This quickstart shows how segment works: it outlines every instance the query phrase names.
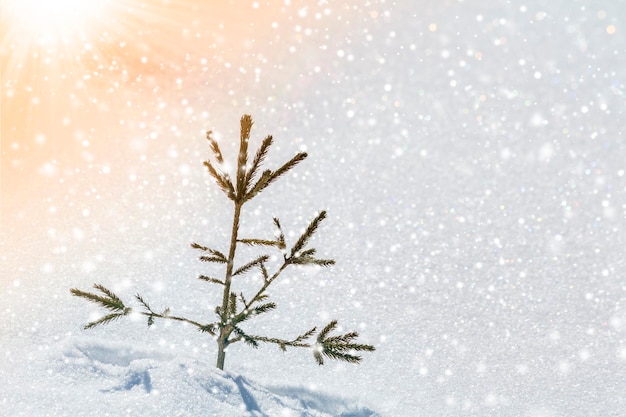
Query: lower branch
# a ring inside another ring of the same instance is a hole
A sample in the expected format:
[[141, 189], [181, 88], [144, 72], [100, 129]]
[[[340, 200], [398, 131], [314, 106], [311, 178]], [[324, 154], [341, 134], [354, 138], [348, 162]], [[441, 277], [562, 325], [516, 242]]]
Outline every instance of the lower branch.
[[375, 351], [375, 347], [371, 345], [367, 344], [354, 343], [353, 340], [359, 336], [357, 332], [352, 332], [341, 335], [331, 336], [327, 335], [337, 327], [337, 321], [333, 319], [319, 334], [314, 345], [307, 341], [318, 329], [315, 327], [292, 340], [288, 340], [277, 338], [249, 335], [243, 332], [240, 328], [236, 328], [235, 335], [237, 336], [227, 342], [230, 344], [243, 340], [247, 344], [255, 348], [258, 346], [258, 342], [271, 343], [278, 345], [281, 350], [286, 351], [287, 347], [313, 348], [313, 354], [314, 358], [319, 365], [324, 365], [324, 358], [342, 361], [352, 363], [360, 363], [362, 359], [356, 352], [369, 351]]
[[[111, 313], [85, 325], [84, 328], [89, 329], [102, 324], [107, 324], [133, 312], [132, 308], [126, 306], [116, 294], [99, 284], [93, 285], [102, 295], [86, 292], [76, 289], [71, 289], [72, 295], [83, 298], [100, 306], [112, 312]], [[216, 335], [215, 330], [217, 327], [217, 323], [203, 324], [184, 317], [175, 316], [169, 315], [169, 309], [165, 309], [162, 313], [155, 312], [141, 296], [137, 295], [135, 297], [142, 305], [145, 310], [138, 313], [139, 314], [148, 317], [148, 327], [153, 324], [155, 318], [167, 319], [187, 323], [196, 327], [201, 331], [211, 334], [212, 336]]]

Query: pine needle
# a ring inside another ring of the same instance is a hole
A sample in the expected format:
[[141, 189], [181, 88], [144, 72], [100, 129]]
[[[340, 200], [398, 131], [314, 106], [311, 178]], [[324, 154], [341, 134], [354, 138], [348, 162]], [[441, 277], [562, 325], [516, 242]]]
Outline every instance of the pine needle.
[[203, 256], [199, 257], [199, 259], [204, 262], [222, 263], [226, 263], [227, 261], [223, 258], [219, 257], [207, 256]]
[[215, 180], [220, 188], [226, 195], [229, 199], [234, 200], [235, 198], [235, 194], [232, 182], [230, 180], [228, 174], [221, 173], [216, 169], [210, 161], [205, 161], [204, 164], [208, 169], [210, 174]]
[[219, 164], [223, 164], [224, 161], [223, 158], [219, 145], [216, 140], [212, 137], [212, 131], [208, 131], [206, 134], [206, 138], [210, 143], [211, 149], [216, 160]]
[[244, 201], [248, 201], [259, 193], [268, 186], [270, 181], [272, 177], [272, 173], [271, 170], [264, 170], [259, 179], [251, 189], [247, 193], [245, 196]]
[[225, 255], [221, 252], [217, 250], [203, 246], [192, 241], [191, 246], [192, 248], [197, 249], [209, 254], [214, 258], [218, 258], [225, 262], [227, 261], [227, 259]]
[[291, 250], [290, 256], [292, 257], [303, 249], [314, 234], [322, 221], [326, 218], [326, 211], [321, 211], [316, 217], [309, 225], [305, 231], [300, 237], [296, 243]]
[[306, 152], [301, 152], [296, 155], [272, 174], [271, 182], [275, 180], [286, 173], [293, 168], [298, 164], [304, 160], [308, 155]]
[[258, 348], [259, 344], [254, 336], [250, 336], [243, 331], [243, 330], [236, 326], [233, 326], [233, 332], [240, 338], [248, 345], [254, 348]]
[[240, 147], [238, 156], [237, 171], [237, 179], [236, 196], [237, 200], [241, 200], [244, 197], [248, 183], [246, 183], [247, 176], [246, 172], [248, 155], [248, 148], [250, 133], [253, 123], [252, 119], [250, 115], [243, 115], [240, 121]]
[[209, 277], [204, 275], [200, 275], [197, 277], [201, 280], [217, 284], [221, 285], [225, 285], [224, 282], [218, 279], [211, 277]]
[[314, 349], [313, 354], [316, 361], [319, 365], [324, 365], [324, 357], [331, 359], [343, 361], [350, 363], [358, 363], [362, 360], [361, 356], [356, 355], [355, 352], [366, 351], [376, 351], [373, 345], [351, 343], [352, 340], [358, 337], [358, 332], [352, 332], [337, 336], [327, 337], [330, 332], [335, 329], [337, 325], [337, 321], [333, 320], [321, 331], [317, 338], [317, 342]]
[[285, 236], [281, 226], [280, 222], [278, 218], [274, 217], [273, 221], [277, 229], [277, 234], [276, 241], [278, 242], [280, 250], [281, 249], [286, 249]]
[[99, 325], [102, 325], [107, 324], [120, 318], [124, 316], [128, 313], [122, 312], [124, 313], [113, 313], [105, 316], [95, 321], [89, 323], [83, 327], [86, 330], [93, 328]]
[[259, 239], [239, 239], [238, 242], [251, 246], [256, 246], [254, 245], [263, 246], [272, 246], [276, 247], [280, 244], [276, 241], [267, 240]]
[[267, 255], [262, 255], [257, 258], [238, 268], [232, 275], [234, 276], [242, 274], [248, 271], [252, 268], [256, 266], [258, 266], [268, 261], [270, 257]]
[[207, 251], [208, 249], [208, 247], [203, 246], [195, 242], [193, 242], [189, 245], [194, 249], [199, 249], [197, 250]]
[[70, 290], [73, 295], [79, 297], [84, 298], [89, 301], [93, 302], [107, 309], [115, 312], [119, 312], [123, 311], [126, 307], [120, 299], [114, 294], [109, 290], [99, 284], [95, 284], [94, 287], [106, 295], [104, 296], [82, 291], [75, 288]]
[[152, 312], [152, 310], [148, 303], [138, 294], [136, 294], [135, 297], [144, 307], [148, 312]]
[[317, 342], [320, 343], [325, 339], [327, 334], [336, 328], [337, 324], [337, 320], [333, 320], [326, 326], [325, 326], [318, 336], [317, 338]]
[[250, 168], [247, 173], [246, 178], [246, 183], [249, 184], [256, 174], [259, 168], [263, 163], [269, 149], [273, 142], [272, 136], [270, 135], [265, 138], [256, 153]]

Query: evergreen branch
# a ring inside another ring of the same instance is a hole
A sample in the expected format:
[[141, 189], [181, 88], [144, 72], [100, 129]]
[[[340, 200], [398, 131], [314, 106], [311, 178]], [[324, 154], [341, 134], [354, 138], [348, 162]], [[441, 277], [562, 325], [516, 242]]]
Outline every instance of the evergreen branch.
[[227, 263], [227, 259], [225, 255], [221, 252], [217, 250], [206, 247], [193, 242], [191, 245], [192, 248], [197, 249], [209, 254], [210, 255], [204, 255], [199, 257], [200, 260], [204, 262]]
[[138, 294], [136, 294], [135, 297], [144, 307], [148, 312], [152, 312], [152, 310], [148, 303]]
[[116, 303], [123, 304], [120, 298], [111, 291], [109, 290], [105, 287], [99, 284], [94, 284], [94, 288], [98, 289], [100, 291]]
[[213, 249], [209, 249], [208, 252], [212, 254], [212, 255], [220, 258], [226, 261], [227, 259], [225, 255], [219, 251]]
[[300, 256], [309, 257], [313, 256], [316, 252], [316, 250], [315, 248], [311, 248], [300, 252]]
[[229, 341], [229, 344], [235, 342], [239, 340], [243, 340], [246, 344], [254, 348], [258, 348], [258, 344], [257, 339], [255, 336], [250, 336], [246, 334], [243, 330], [236, 326], [233, 326], [233, 331], [237, 336], [238, 337], [233, 340]]
[[235, 194], [233, 186], [228, 175], [220, 172], [213, 166], [210, 161], [205, 161], [204, 164], [208, 169], [210, 174], [216, 181], [218, 185], [227, 196], [229, 199], [234, 200], [235, 198]]
[[237, 309], [237, 297], [235, 293], [231, 291], [228, 307], [228, 317], [233, 318], [235, 317]]
[[313, 352], [316, 362], [320, 365], [324, 365], [324, 357], [331, 359], [344, 361], [351, 363], [358, 363], [363, 359], [354, 352], [369, 351], [375, 351], [374, 346], [366, 344], [351, 343], [352, 340], [358, 337], [358, 332], [352, 332], [342, 335], [327, 337], [330, 332], [335, 329], [337, 325], [337, 321], [333, 320], [321, 331], [316, 340], [316, 344]]
[[217, 323], [209, 323], [211, 324], [203, 325], [199, 326], [199, 330], [204, 333], [208, 333], [215, 337], [217, 329], [218, 328]]
[[279, 242], [275, 241], [260, 239], [239, 239], [238, 242], [251, 246], [256, 246], [254, 245], [263, 246], [272, 246], [277, 247], [279, 246]]
[[309, 225], [305, 231], [300, 237], [296, 243], [291, 250], [290, 257], [292, 257], [304, 248], [310, 239], [316, 231], [319, 225], [326, 217], [326, 211], [321, 211], [316, 217]]
[[169, 318], [169, 308], [166, 308], [163, 313], [159, 314], [154, 312], [146, 301], [137, 293], [134, 297], [142, 304], [146, 311], [140, 314], [144, 315], [148, 317], [147, 322], [148, 327], [153, 326], [155, 317]]
[[360, 363], [361, 357], [354, 355], [346, 354], [334, 351], [325, 347], [321, 345], [314, 350], [314, 358], [319, 366], [324, 365], [324, 356], [330, 359], [344, 361], [350, 363]]
[[216, 140], [212, 137], [212, 131], [207, 131], [206, 136], [207, 139], [210, 143], [211, 149], [214, 155], [216, 160], [219, 164], [223, 164], [223, 158], [219, 145]]
[[232, 275], [234, 276], [242, 274], [248, 271], [252, 268], [256, 266], [261, 265], [269, 260], [269, 256], [267, 255], [262, 255], [257, 258], [238, 268]]
[[290, 263], [295, 264], [303, 265], [307, 265], [312, 264], [327, 267], [335, 264], [335, 261], [331, 259], [320, 259], [312, 257], [316, 253], [316, 249], [310, 248], [299, 253], [299, 255], [294, 257], [290, 258]]
[[82, 291], [75, 288], [71, 288], [70, 292], [75, 296], [87, 299], [89, 301], [96, 303], [105, 308], [112, 311], [117, 312], [121, 312], [125, 311], [126, 307], [122, 301], [113, 293], [109, 290], [103, 286], [98, 284], [94, 284], [94, 287], [104, 294], [104, 296], [99, 295], [92, 293]]
[[324, 339], [325, 339], [328, 333], [335, 329], [338, 323], [337, 320], [333, 320], [326, 326], [325, 326], [318, 336], [317, 341], [319, 342]]
[[244, 197], [247, 186], [247, 176], [246, 172], [248, 155], [248, 148], [250, 132], [253, 124], [252, 119], [250, 115], [243, 115], [240, 121], [240, 145], [238, 157], [237, 172], [237, 178], [236, 195], [238, 202]]
[[252, 309], [251, 315], [259, 315], [273, 310], [276, 308], [276, 304], [273, 302], [268, 302], [270, 303], [263, 304]]
[[263, 294], [261, 295], [256, 298], [256, 302], [259, 302], [267, 299], [268, 297], [269, 299], [269, 295], [265, 294]]
[[286, 260], [277, 271], [270, 277], [269, 277], [265, 268], [263, 264], [260, 265], [264, 278], [264, 282], [263, 286], [259, 289], [255, 295], [244, 307], [244, 309], [249, 309], [251, 305], [258, 301], [267, 297], [264, 293], [269, 286], [284, 270], [290, 263]]
[[252, 179], [255, 175], [259, 168], [262, 164], [266, 156], [270, 146], [272, 145], [273, 139], [271, 135], [265, 138], [256, 153], [252, 163], [246, 175], [246, 184], [249, 184]]
[[316, 332], [317, 328], [315, 327], [305, 333], [299, 336], [290, 343], [294, 346], [301, 347], [310, 347], [310, 345], [308, 344], [302, 343], [309, 338]]
[[208, 251], [209, 248], [205, 246], [199, 244], [195, 242], [193, 242], [189, 245], [194, 249], [197, 249], [203, 251]]
[[[242, 143], [245, 139], [249, 139], [250, 133], [254, 122], [253, 121], [251, 116], [249, 115], [243, 115], [240, 120], [240, 127], [241, 125], [240, 134], [240, 140]], [[247, 155], [247, 146], [244, 149], [246, 152]]]
[[220, 258], [224, 260], [225, 261], [227, 260], [225, 255], [221, 252], [217, 250], [206, 247], [201, 245], [194, 242], [192, 242], [191, 245], [192, 248], [197, 249], [210, 254], [214, 257]]
[[210, 329], [216, 325], [216, 323], [212, 323], [209, 325], [204, 325], [200, 323], [190, 319], [183, 317], [169, 315], [170, 311], [168, 307], [161, 313], [157, 313], [151, 310], [150, 311], [140, 312], [141, 315], [148, 317], [148, 324], [149, 326], [154, 323], [155, 318], [167, 319], [181, 322], [186, 323], [192, 325], [196, 327], [201, 331], [208, 332], [215, 336], [215, 332], [211, 333]]
[[[251, 309], [244, 309], [234, 317], [231, 319], [230, 324], [234, 326], [249, 319], [253, 317], [273, 310], [276, 308], [276, 304], [272, 302], [267, 303]], [[245, 301], [242, 296], [242, 300], [244, 301], [244, 305], [246, 305]]]
[[128, 309], [128, 311], [124, 310], [126, 311], [119, 313], [113, 313], [100, 318], [100, 319], [94, 321], [89, 323], [82, 328], [86, 330], [87, 330], [95, 327], [99, 325], [107, 324], [112, 321], [114, 321], [128, 314], [132, 310]]
[[126, 307], [119, 297], [105, 287], [99, 284], [94, 284], [94, 288], [100, 291], [104, 296], [82, 291], [75, 288], [70, 290], [73, 295], [80, 297], [100, 305], [102, 307], [114, 312], [104, 316], [97, 320], [91, 322], [84, 326], [84, 329], [90, 329], [99, 325], [106, 324], [130, 313], [133, 309]]
[[244, 202], [249, 200], [262, 191], [281, 176], [290, 170], [307, 157], [306, 153], [303, 152], [296, 155], [276, 171], [266, 170], [264, 171], [259, 179], [253, 187], [244, 195]]
[[162, 313], [156, 313], [144, 299], [141, 295], [137, 294], [134, 296], [145, 309], [145, 311], [138, 313], [147, 317], [148, 317], [148, 327], [154, 324], [154, 318], [168, 319], [182, 322], [187, 323], [199, 328], [201, 330], [208, 325], [203, 325], [195, 321], [182, 317], [174, 316], [170, 315], [170, 309], [166, 307]]
[[198, 279], [209, 282], [222, 285], [225, 285], [224, 282], [218, 279], [211, 277], [209, 277], [204, 275], [200, 275], [199, 274]]
[[228, 262], [224, 259], [220, 257], [206, 256], [203, 256], [199, 257], [199, 259], [204, 262], [224, 263], [226, 263]]
[[261, 342], [268, 343], [277, 344], [281, 351], [286, 351], [286, 346], [291, 342], [286, 340], [277, 338], [272, 338], [264, 337], [258, 336], [260, 337], [256, 337], [256, 340]]
[[306, 152], [301, 152], [296, 155], [290, 160], [282, 166], [277, 170], [273, 172], [270, 180], [267, 185], [268, 185], [275, 180], [293, 168], [302, 161], [308, 156]]
[[248, 201], [255, 196], [265, 188], [266, 188], [270, 181], [272, 176], [272, 170], [264, 170], [260, 177], [253, 187], [247, 192], [245, 196], [244, 201]]
[[330, 344], [345, 342], [349, 342], [359, 336], [357, 332], [351, 332], [349, 333], [326, 338], [325, 341]]
[[[165, 314], [153, 313], [153, 316], [159, 318], [172, 320], [187, 323], [199, 328], [203, 328], [201, 327], [205, 326], [197, 322], [183, 317], [173, 316], [169, 315], [169, 311], [167, 310], [166, 309]], [[146, 313], [142, 313], [142, 314], [147, 315]]]
[[308, 256], [298, 256], [296, 257], [291, 257], [289, 260], [291, 264], [302, 265], [317, 265], [325, 267], [328, 267], [335, 264], [335, 261], [331, 259], [319, 259]]
[[276, 338], [272, 338], [257, 336], [253, 337], [258, 341], [261, 342], [277, 344], [282, 351], [286, 351], [286, 347], [311, 347], [310, 343], [304, 342], [309, 338], [315, 333], [316, 329], [317, 328], [313, 328], [308, 331], [292, 340], [288, 340]]
[[[269, 279], [268, 273], [266, 268], [264, 264], [260, 264], [259, 267], [260, 265], [261, 272], [265, 283], [267, 283]], [[258, 298], [257, 299], [258, 301]]]
[[285, 236], [278, 218], [274, 217], [273, 221], [277, 229], [277, 235], [276, 240], [279, 244], [279, 248], [282, 250], [286, 248], [285, 237]]

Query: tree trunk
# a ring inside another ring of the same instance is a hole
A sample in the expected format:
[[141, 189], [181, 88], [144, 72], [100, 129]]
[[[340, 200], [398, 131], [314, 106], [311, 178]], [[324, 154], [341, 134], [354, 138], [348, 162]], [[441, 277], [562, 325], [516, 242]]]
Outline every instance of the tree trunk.
[[221, 370], [225, 369], [224, 368], [225, 356], [226, 353], [225, 350], [225, 341], [220, 332], [220, 336], [218, 340], [218, 351], [216, 367]]
[[224, 284], [224, 290], [222, 304], [220, 312], [221, 320], [221, 327], [218, 339], [218, 353], [216, 367], [223, 371], [228, 342], [228, 338], [232, 332], [232, 328], [228, 323], [230, 319], [229, 315], [230, 305], [229, 307], [231, 282], [235, 256], [242, 203], [236, 201], [234, 209], [233, 221], [230, 246], [227, 262]]

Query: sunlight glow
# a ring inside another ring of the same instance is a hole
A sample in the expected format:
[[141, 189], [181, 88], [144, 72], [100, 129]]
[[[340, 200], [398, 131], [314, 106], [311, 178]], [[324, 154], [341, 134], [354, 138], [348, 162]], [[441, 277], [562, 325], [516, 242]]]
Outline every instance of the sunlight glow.
[[54, 43], [62, 40], [67, 42], [67, 38], [94, 24], [101, 15], [106, 12], [105, 8], [112, 0], [5, 0], [2, 9], [5, 18], [19, 33], [27, 42], [48, 43]]

